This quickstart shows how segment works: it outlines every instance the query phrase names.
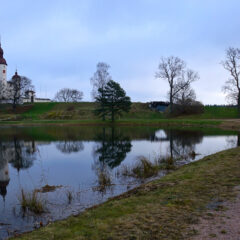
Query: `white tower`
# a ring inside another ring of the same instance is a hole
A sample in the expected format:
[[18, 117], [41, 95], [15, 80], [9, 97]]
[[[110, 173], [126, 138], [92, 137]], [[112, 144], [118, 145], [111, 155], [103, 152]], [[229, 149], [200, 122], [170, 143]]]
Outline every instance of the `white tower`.
[[7, 63], [3, 56], [4, 53], [2, 48], [1, 47], [1, 41], [0, 43], [0, 85], [4, 84], [2, 85], [6, 86], [7, 84]]

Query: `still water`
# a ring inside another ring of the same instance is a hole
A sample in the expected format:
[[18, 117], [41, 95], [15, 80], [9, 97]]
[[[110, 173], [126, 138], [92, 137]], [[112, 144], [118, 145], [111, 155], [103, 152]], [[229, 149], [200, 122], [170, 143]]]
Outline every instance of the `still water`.
[[[239, 137], [237, 133], [217, 130], [195, 130], [163, 129], [151, 127], [121, 127], [117, 128], [89, 127], [53, 127], [0, 127], [0, 240], [17, 233], [28, 231], [52, 221], [65, 218], [70, 215], [79, 213], [86, 208], [105, 201], [109, 198], [121, 194], [143, 182], [132, 177], [122, 177], [119, 173], [120, 168], [133, 165], [138, 156], [144, 156], [152, 160], [158, 157], [172, 156], [176, 160], [174, 164], [181, 165], [198, 160], [207, 155], [239, 145]], [[37, 215], [29, 211], [23, 211], [20, 202], [22, 189], [26, 193], [42, 189], [45, 185], [56, 186], [55, 190], [37, 193], [47, 209], [44, 214]], [[104, 170], [111, 179], [111, 185], [105, 188], [99, 188], [99, 172]], [[159, 176], [166, 174], [166, 172], [160, 172]]]

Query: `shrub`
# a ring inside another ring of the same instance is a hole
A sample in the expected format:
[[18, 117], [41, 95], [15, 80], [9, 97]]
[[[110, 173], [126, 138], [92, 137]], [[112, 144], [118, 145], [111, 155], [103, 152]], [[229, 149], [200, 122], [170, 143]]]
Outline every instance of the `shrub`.
[[172, 113], [170, 113], [170, 111], [169, 107], [167, 108], [165, 113], [168, 115], [172, 116], [189, 115], [196, 114], [200, 114], [204, 112], [204, 106], [201, 102], [197, 101], [193, 101], [187, 104], [174, 104], [173, 106]]
[[23, 210], [24, 211], [29, 210], [35, 213], [36, 214], [40, 214], [44, 212], [45, 210], [44, 203], [45, 203], [39, 196], [38, 192], [36, 191], [31, 192], [27, 193], [26, 194], [22, 188], [21, 192], [20, 203]]
[[100, 192], [105, 192], [107, 188], [111, 187], [113, 184], [112, 185], [112, 180], [110, 175], [108, 171], [105, 169], [101, 170], [98, 170], [97, 174], [98, 180], [98, 184], [99, 185], [92, 190], [96, 190]]
[[138, 157], [138, 161], [136, 165], [132, 168], [132, 172], [135, 177], [140, 178], [148, 178], [152, 176], [157, 175], [159, 170], [158, 164], [155, 163], [155, 164], [150, 161], [150, 160], [143, 156], [139, 156], [141, 157]]
[[136, 163], [132, 166], [122, 165], [121, 169], [119, 169], [116, 174], [118, 178], [119, 176], [128, 177], [132, 177], [142, 179], [144, 179], [152, 177], [158, 175], [159, 171], [162, 170], [172, 170], [176, 169], [175, 162], [173, 158], [171, 157], [159, 158], [161, 157], [157, 156], [152, 161], [144, 156], [139, 156]]
[[66, 110], [69, 111], [74, 111], [75, 110], [75, 106], [73, 105], [69, 105]]

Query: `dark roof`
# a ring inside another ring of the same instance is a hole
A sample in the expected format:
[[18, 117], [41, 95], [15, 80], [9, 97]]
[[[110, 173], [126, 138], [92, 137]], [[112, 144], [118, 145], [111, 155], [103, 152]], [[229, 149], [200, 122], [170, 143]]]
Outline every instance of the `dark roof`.
[[154, 101], [149, 103], [151, 107], [155, 108], [153, 107], [163, 106], [167, 106], [165, 107], [169, 106], [169, 102], [159, 101]]
[[29, 93], [30, 92], [34, 93], [36, 92], [32, 90], [28, 90], [24, 93]]
[[3, 56], [4, 54], [4, 52], [1, 46], [1, 42], [0, 44], [0, 64], [4, 64], [7, 65], [7, 63]]
[[11, 78], [14, 79], [19, 79], [20, 77], [17, 72], [17, 69], [15, 73], [15, 75]]
[[35, 100], [50, 100], [51, 102], [51, 99], [47, 98], [35, 98]]

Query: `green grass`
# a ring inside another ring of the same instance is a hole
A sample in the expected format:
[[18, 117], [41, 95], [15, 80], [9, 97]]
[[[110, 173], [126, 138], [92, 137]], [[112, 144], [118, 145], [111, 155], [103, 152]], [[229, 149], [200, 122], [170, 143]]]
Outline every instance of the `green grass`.
[[[1, 124], [74, 124], [112, 124], [109, 120], [104, 123], [94, 115], [95, 103], [91, 102], [69, 103], [56, 103], [53, 102], [49, 103], [36, 103], [32, 106], [28, 105], [19, 106], [18, 111], [13, 113], [10, 105], [0, 105], [0, 121], [2, 118]], [[141, 125], [152, 124], [170, 124], [177, 125], [175, 124], [188, 125], [206, 125], [204, 124], [213, 125], [220, 125], [220, 119], [232, 119], [237, 118], [237, 108], [233, 107], [226, 107], [206, 106], [204, 109], [204, 113], [199, 115], [187, 115], [175, 118], [167, 119], [163, 113], [153, 111], [149, 108], [147, 103], [133, 103], [129, 113], [124, 113], [123, 116], [116, 118], [116, 124], [127, 124], [131, 125], [137, 124]]]
[[61, 240], [70, 239], [92, 239], [96, 240], [101, 239], [175, 239], [187, 239], [196, 233], [192, 224], [198, 223], [199, 217], [208, 214], [207, 204], [211, 203], [234, 199], [236, 193], [233, 187], [239, 185], [240, 167], [240, 148], [236, 148], [218, 153], [204, 158], [203, 160], [184, 166], [163, 178], [143, 185], [127, 193], [115, 198], [109, 200], [105, 203], [87, 210], [78, 216], [70, 217], [65, 220], [56, 222], [32, 232], [20, 236], [20, 239], [29, 239], [33, 240], [40, 239], [57, 239]]
[[31, 109], [27, 111], [22, 114], [21, 114], [23, 118], [26, 118], [37, 119], [42, 115], [52, 110], [57, 103], [51, 102], [49, 103], [35, 103]]
[[103, 126], [107, 127], [122, 126], [144, 126], [167, 127], [209, 127], [207, 128], [214, 127], [219, 127], [222, 122], [221, 120], [216, 120], [194, 119], [128, 119], [118, 120], [113, 123], [110, 121], [102, 121], [98, 119], [74, 120], [34, 120], [25, 119], [27, 120], [13, 121], [0, 121], [0, 125], [23, 126], [28, 126], [55, 125], [64, 126], [62, 125], [71, 126]]
[[231, 119], [238, 118], [238, 112], [236, 107], [227, 107], [209, 106], [205, 106], [204, 109], [204, 113], [200, 115], [192, 116], [190, 117], [194, 118], [209, 119]]
[[[27, 116], [32, 115], [37, 116], [41, 116], [46, 119], [48, 119], [49, 115], [56, 113], [56, 119], [63, 115], [70, 115], [72, 119], [78, 119], [82, 120], [91, 119], [97, 119], [93, 112], [95, 108], [95, 103], [91, 102], [82, 102], [80, 103], [36, 103], [32, 109], [23, 114], [23, 116]], [[154, 111], [150, 110], [146, 103], [139, 103], [135, 102], [137, 103], [133, 103], [131, 109], [129, 113], [124, 113], [122, 117], [118, 118], [118, 120], [127, 120], [140, 119], [145, 120], [143, 119], [154, 120], [165, 119], [164, 114]], [[184, 116], [179, 118], [215, 119], [237, 118], [237, 107], [226, 107], [208, 106], [204, 106], [204, 113], [199, 115], [189, 116]]]

